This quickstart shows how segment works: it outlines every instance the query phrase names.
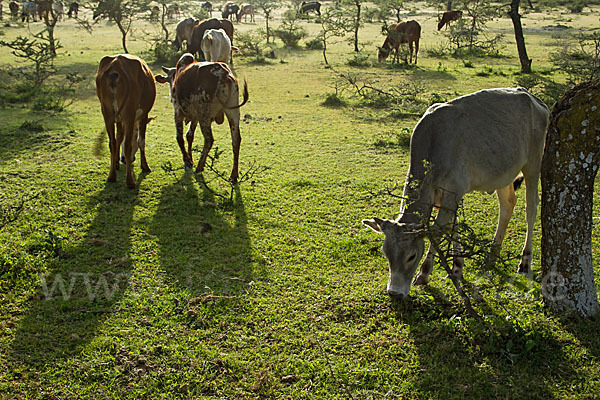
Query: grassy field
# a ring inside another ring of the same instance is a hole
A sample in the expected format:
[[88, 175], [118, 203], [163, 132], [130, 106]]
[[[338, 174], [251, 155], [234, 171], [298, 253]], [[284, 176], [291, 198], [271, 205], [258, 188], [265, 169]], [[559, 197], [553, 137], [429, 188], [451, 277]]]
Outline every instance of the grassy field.
[[[183, 165], [177, 144], [168, 87], [159, 86], [145, 145], [152, 173], [142, 174], [136, 162], [137, 190], [127, 190], [123, 167], [115, 183], [106, 183], [109, 165], [108, 145], [98, 157], [93, 151], [104, 126], [93, 82], [100, 57], [121, 52], [118, 28], [101, 21], [89, 35], [70, 20], [58, 25], [56, 33], [63, 46], [55, 62], [59, 71], [76, 71], [84, 76], [73, 104], [61, 113], [40, 112], [16, 105], [0, 109], [0, 199], [5, 205], [26, 203], [19, 219], [0, 231], [0, 399], [190, 399], [194, 398], [367, 399], [506, 399], [597, 398], [600, 388], [599, 321], [564, 321], [545, 311], [540, 298], [540, 227], [536, 226], [533, 281], [515, 275], [519, 259], [492, 273], [466, 259], [465, 284], [483, 321], [468, 318], [462, 301], [437, 265], [428, 287], [414, 288], [407, 302], [392, 302], [385, 293], [387, 262], [378, 249], [383, 240], [359, 223], [369, 217], [395, 218], [399, 210], [399, 199], [372, 193], [404, 181], [408, 163], [408, 137], [419, 115], [400, 116], [368, 105], [344, 91], [345, 107], [326, 107], [321, 103], [335, 91], [335, 72], [324, 66], [320, 51], [276, 47], [276, 58], [259, 64], [248, 58], [235, 58], [235, 74], [248, 80], [251, 101], [242, 109], [241, 173], [255, 166], [267, 168], [236, 188], [230, 204], [204, 188]], [[410, 83], [422, 89], [421, 97], [447, 99], [484, 88], [516, 85], [520, 69], [509, 18], [492, 21], [489, 28], [506, 34], [502, 57], [463, 59], [430, 55], [446, 39], [435, 30], [435, 9], [410, 14], [424, 27], [418, 67], [376, 65], [375, 45], [383, 43], [379, 24], [366, 24], [359, 37], [369, 59], [358, 68], [345, 64], [354, 54], [347, 42], [336, 43], [328, 55], [335, 71], [352, 72], [379, 85]], [[535, 72], [559, 81], [566, 79], [549, 64], [549, 53], [560, 47], [555, 33], [543, 27], [560, 24], [579, 29], [598, 26], [598, 7], [577, 15], [562, 10], [524, 15], [525, 36]], [[497, 216], [496, 195], [473, 193], [465, 197], [464, 215], [477, 234], [492, 239]], [[505, 254], [519, 254], [525, 235], [525, 192], [521, 190], [505, 243]], [[216, 146], [223, 151], [217, 167], [227, 173], [231, 165], [231, 147], [227, 125], [214, 126]], [[145, 56], [152, 26], [140, 20], [128, 46], [133, 53]], [[2, 28], [4, 41], [42, 29], [39, 23]], [[600, 233], [595, 219], [594, 258], [599, 263]], [[226, 193], [228, 185], [212, 179], [208, 185], [217, 193]], [[0, 53], [0, 65], [17, 63], [5, 48]], [[243, 32], [264, 26], [260, 15], [256, 24], [236, 24]], [[314, 21], [302, 23], [314, 37], [320, 28]], [[159, 74], [161, 65], [150, 65]]]

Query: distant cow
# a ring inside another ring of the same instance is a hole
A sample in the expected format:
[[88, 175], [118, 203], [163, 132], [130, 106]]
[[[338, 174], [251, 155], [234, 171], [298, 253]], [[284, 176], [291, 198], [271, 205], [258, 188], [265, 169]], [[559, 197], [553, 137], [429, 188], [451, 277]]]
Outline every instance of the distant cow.
[[49, 17], [52, 10], [52, 0], [35, 0], [37, 7], [37, 12], [40, 19], [44, 19]]
[[203, 3], [202, 2], [201, 7], [202, 9], [207, 12], [210, 17], [212, 17], [212, 11], [213, 7], [211, 2], [207, 1]]
[[237, 14], [239, 11], [239, 6], [231, 2], [227, 2], [223, 7], [222, 14], [222, 18], [225, 19], [233, 19], [233, 16], [237, 16]]
[[202, 21], [193, 27], [191, 42], [188, 45], [188, 52], [194, 55], [198, 54], [203, 59], [204, 56], [201, 49], [201, 43], [204, 37], [204, 32], [209, 29], [223, 29], [229, 38], [233, 46], [233, 41], [234, 27], [231, 21], [224, 19], [211, 18]]
[[[230, 177], [231, 183], [236, 183], [238, 178], [238, 171], [239, 153], [241, 141], [240, 126], [240, 113], [239, 108], [246, 104], [249, 96], [246, 82], [244, 82], [243, 101], [239, 104], [239, 89], [237, 79], [225, 63], [193, 62], [193, 56], [188, 53], [181, 57], [175, 68], [162, 68], [167, 76], [157, 75], [155, 80], [160, 83], [169, 83], [177, 135], [177, 140], [183, 157], [183, 161], [186, 168], [193, 168], [192, 147], [196, 127], [199, 123], [204, 139], [203, 149], [195, 172], [202, 172], [214, 141], [211, 125], [213, 121], [222, 124], [226, 115], [229, 123], [232, 141], [233, 153], [233, 165]], [[186, 151], [183, 134], [184, 122], [191, 121], [186, 136], [188, 146]]]
[[[144, 61], [133, 55], [122, 54], [113, 56], [104, 56], [100, 62], [96, 78], [96, 85], [97, 95], [100, 101], [106, 129], [108, 134], [111, 157], [110, 172], [107, 181], [112, 182], [116, 181], [116, 171], [119, 167], [119, 148], [122, 143], [127, 172], [126, 181], [128, 188], [135, 188], [136, 184], [134, 179], [132, 163], [138, 146], [140, 150], [141, 166], [143, 172], [150, 172], [145, 155], [145, 138], [146, 128], [149, 121], [148, 115], [155, 101], [156, 91], [154, 76]], [[117, 128], [115, 137], [115, 123]]]
[[79, 4], [75, 1], [70, 3], [68, 12], [67, 13], [68, 18], [78, 18]]
[[203, 39], [201, 43], [201, 47], [205, 61], [216, 62], [221, 62], [230, 63], [232, 48], [230, 39], [223, 29], [209, 29], [204, 32]]
[[159, 20], [160, 8], [156, 5], [151, 8], [150, 13], [149, 20], [153, 22], [157, 22]]
[[52, 5], [55, 17], [57, 21], [61, 21], [63, 19], [64, 15], [64, 6], [62, 1], [55, 1]]
[[[400, 216], [394, 220], [375, 218], [361, 221], [377, 232], [385, 234], [383, 251], [389, 262], [388, 294], [393, 298], [401, 299], [409, 294], [411, 281], [424, 252], [424, 236], [434, 207], [440, 208], [434, 223], [438, 227], [447, 228], [455, 221], [457, 208], [463, 196], [472, 191], [496, 192], [499, 204], [499, 215], [493, 249], [499, 250], [516, 203], [515, 178], [522, 171], [526, 185], [526, 203], [527, 232], [518, 273], [528, 273], [532, 257], [532, 238], [538, 203], [538, 183], [550, 111], [543, 102], [522, 88], [499, 88], [479, 91], [444, 103], [431, 105], [414, 128], [410, 144], [410, 164], [405, 184]], [[432, 270], [436, 251], [431, 244], [413, 284], [425, 285]], [[455, 255], [452, 274], [462, 276], [463, 258]], [[432, 238], [439, 240], [439, 234], [434, 232]]]
[[421, 27], [415, 20], [389, 25], [388, 34], [382, 46], [378, 48], [378, 61], [381, 62], [385, 61], [391, 52], [395, 49], [395, 56], [392, 62], [399, 61], [398, 48], [401, 44], [408, 43], [410, 53], [409, 62], [412, 62], [413, 50], [413, 43], [414, 45], [414, 62], [416, 65], [419, 47], [419, 43], [421, 31]]
[[31, 17], [35, 23], [37, 16], [37, 8], [36, 4], [32, 1], [25, 1], [23, 4], [22, 10], [22, 14], [21, 16], [22, 22], [26, 22], [25, 21], [29, 22], [29, 18]]
[[11, 15], [12, 19], [15, 20], [18, 18], [19, 9], [19, 5], [16, 1], [12, 0], [9, 4], [9, 8]]
[[452, 11], [447, 11], [443, 13], [441, 18], [438, 24], [437, 29], [438, 31], [442, 29], [444, 25], [448, 25], [449, 26], [450, 21], [455, 21], [461, 18], [463, 13], [461, 10], [450, 10]]
[[169, 19], [173, 19], [174, 18], [179, 17], [180, 13], [178, 4], [174, 3], [167, 8], [167, 16]]
[[321, 5], [321, 3], [317, 1], [313, 1], [305, 2], [307, 1], [302, 1], [302, 2], [299, 9], [298, 14], [306, 14], [310, 11], [315, 11], [319, 16], [321, 15], [320, 11]]
[[236, 16], [237, 20], [237, 22], [240, 22], [243, 15], [245, 21], [247, 20], [247, 16], [250, 15], [251, 21], [252, 22], [254, 22], [254, 8], [253, 4], [245, 3], [240, 6], [240, 9]]
[[187, 44], [188, 52], [191, 43], [192, 33], [195, 25], [200, 22], [190, 17], [180, 20], [176, 26], [176, 37], [174, 43], [174, 45], [177, 50], [181, 50], [183, 44], [184, 39]]

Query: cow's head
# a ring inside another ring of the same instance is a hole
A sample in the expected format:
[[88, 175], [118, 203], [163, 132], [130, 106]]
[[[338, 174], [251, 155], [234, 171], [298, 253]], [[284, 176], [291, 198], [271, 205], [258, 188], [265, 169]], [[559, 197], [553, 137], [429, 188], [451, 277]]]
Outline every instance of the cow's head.
[[424, 230], [422, 224], [416, 224], [402, 223], [395, 221], [376, 218], [362, 220], [362, 223], [378, 233], [383, 233], [385, 236], [384, 244], [382, 249], [389, 262], [389, 275], [387, 287], [387, 291], [391, 298], [400, 300], [408, 296], [411, 286], [412, 278], [416, 271], [418, 264], [424, 253]]
[[167, 75], [156, 75], [155, 80], [159, 83], [169, 83], [170, 89], [171, 89], [177, 73], [195, 61], [193, 55], [189, 53], [184, 53], [177, 62], [176, 67], [168, 68], [163, 66], [162, 69]]
[[378, 62], [380, 63], [385, 61], [391, 52], [392, 49], [391, 48], [381, 47], [377, 46], [378, 52]]

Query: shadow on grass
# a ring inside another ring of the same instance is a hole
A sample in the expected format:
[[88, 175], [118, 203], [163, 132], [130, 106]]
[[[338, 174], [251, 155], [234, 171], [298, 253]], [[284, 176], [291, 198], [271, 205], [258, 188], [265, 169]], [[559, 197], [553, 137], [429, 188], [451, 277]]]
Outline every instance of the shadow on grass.
[[238, 296], [242, 296], [250, 287], [253, 272], [251, 266], [250, 241], [247, 229], [247, 219], [241, 194], [238, 188], [235, 194], [232, 204], [221, 206], [208, 190], [198, 191], [199, 186], [192, 174], [186, 173], [175, 183], [163, 188], [155, 216], [151, 222], [151, 231], [158, 239], [161, 269], [167, 273], [172, 283], [193, 297], [201, 296], [227, 299], [229, 304], [239, 302]]
[[[128, 284], [131, 272], [129, 256], [131, 246], [130, 234], [133, 212], [137, 199], [137, 192], [127, 189], [125, 185], [125, 168], [120, 168], [117, 183], [107, 183], [103, 189], [89, 197], [87, 212], [95, 214], [81, 243], [75, 247], [65, 249], [65, 253], [52, 262], [48, 272], [40, 278], [41, 288], [31, 301], [25, 315], [20, 319], [12, 344], [11, 361], [34, 371], [44, 371], [52, 366], [55, 361], [75, 355], [94, 338], [99, 327], [110, 315], [119, 311], [117, 305]], [[145, 175], [141, 173], [138, 177], [138, 188]]]
[[6, 161], [21, 157], [22, 152], [39, 149], [43, 149], [46, 151], [51, 151], [56, 148], [61, 148], [70, 144], [72, 139], [77, 134], [67, 126], [68, 116], [63, 113], [53, 114], [33, 111], [23, 108], [11, 108], [9, 113], [0, 118], [0, 161]]
[[[475, 398], [498, 399], [511, 398], [550, 399], [556, 397], [556, 385], [562, 385], [577, 376], [574, 361], [561, 344], [549, 324], [528, 323], [528, 327], [522, 327], [513, 321], [487, 313], [485, 322], [466, 317], [461, 301], [454, 297], [452, 301], [444, 294], [435, 288], [428, 286], [423, 289], [419, 297], [391, 305], [399, 319], [408, 325], [411, 337], [414, 341], [419, 364], [418, 375], [413, 381], [417, 393], [425, 398]], [[484, 309], [489, 307], [483, 303]]]

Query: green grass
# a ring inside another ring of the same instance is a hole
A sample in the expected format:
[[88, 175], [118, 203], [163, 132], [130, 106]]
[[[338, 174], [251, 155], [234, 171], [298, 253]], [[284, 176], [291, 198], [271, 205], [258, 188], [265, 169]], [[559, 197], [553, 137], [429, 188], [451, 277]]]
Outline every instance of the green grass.
[[[56, 28], [64, 47], [56, 60], [59, 71], [77, 71], [86, 77], [72, 106], [62, 113], [46, 113], [9, 105], [0, 111], [0, 201], [4, 204], [26, 204], [19, 218], [0, 232], [0, 399], [121, 399], [260, 398], [304, 399], [595, 398], [600, 391], [598, 321], [564, 321], [545, 311], [540, 300], [540, 226], [536, 225], [533, 281], [513, 276], [519, 260], [488, 278], [481, 267], [467, 260], [465, 282], [485, 322], [468, 319], [462, 302], [438, 265], [427, 288], [413, 288], [410, 300], [395, 304], [386, 296], [387, 262], [378, 249], [383, 239], [361, 226], [361, 218], [396, 216], [400, 206], [398, 199], [371, 194], [404, 180], [408, 164], [408, 136], [418, 117], [367, 106], [348, 92], [332, 106], [325, 105], [335, 91], [335, 73], [324, 67], [320, 51], [276, 49], [278, 61], [260, 66], [242, 58], [235, 59], [236, 75], [248, 78], [250, 101], [243, 109], [241, 163], [242, 173], [254, 164], [269, 168], [238, 187], [230, 205], [203, 188], [192, 174], [183, 170], [166, 86], [159, 86], [146, 146], [151, 173], [142, 174], [136, 162], [137, 190], [126, 189], [123, 167], [115, 183], [108, 184], [108, 149], [94, 156], [94, 147], [104, 127], [93, 79], [101, 56], [121, 52], [117, 27], [101, 22], [90, 36], [69, 20]], [[360, 32], [368, 57], [355, 67], [346, 64], [354, 55], [347, 43], [337, 43], [327, 53], [336, 70], [358, 72], [379, 84], [417, 83], [425, 88], [424, 98], [440, 101], [487, 87], [515, 85], [520, 65], [510, 35], [500, 58], [453, 59], [429, 57], [425, 51], [444, 39], [436, 32], [434, 11], [411, 16], [424, 25], [419, 65], [410, 68], [376, 64], [375, 47], [383, 42], [379, 26], [369, 24]], [[475, 232], [491, 240], [497, 216], [495, 195], [473, 193], [465, 197], [465, 214]], [[548, 47], [552, 32], [525, 30], [528, 50], [535, 69], [560, 82], [565, 78], [549, 71]], [[518, 254], [525, 236], [524, 191], [520, 191], [505, 243], [505, 254]], [[214, 126], [215, 144], [223, 151], [217, 167], [228, 172], [231, 165], [230, 137], [226, 125]], [[525, 28], [549, 25], [566, 16], [562, 12], [527, 14]], [[592, 26], [598, 13], [568, 14], [571, 26]], [[140, 54], [148, 47], [140, 30], [130, 43], [131, 51]], [[24, 26], [5, 28], [5, 40], [28, 32]], [[510, 20], [500, 18], [491, 28], [511, 32]], [[238, 24], [235, 29], [248, 30], [264, 26], [260, 17], [255, 24]], [[222, 194], [229, 188], [213, 180], [210, 188]], [[8, 52], [2, 51], [0, 63], [15, 63]], [[312, 37], [318, 30], [318, 23], [305, 22]], [[597, 226], [593, 236], [594, 250], [600, 249]], [[69, 297], [62, 296], [57, 284], [61, 278]]]

